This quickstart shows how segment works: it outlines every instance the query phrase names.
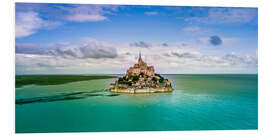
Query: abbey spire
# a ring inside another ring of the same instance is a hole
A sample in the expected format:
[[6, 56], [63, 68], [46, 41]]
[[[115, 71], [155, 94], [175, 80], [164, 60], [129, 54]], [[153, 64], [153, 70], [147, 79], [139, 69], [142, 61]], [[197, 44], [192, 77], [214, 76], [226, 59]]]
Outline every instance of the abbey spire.
[[139, 57], [138, 62], [139, 64], [142, 60], [141, 56], [141, 52], [139, 52]]
[[141, 52], [139, 52], [138, 66], [145, 67], [147, 67], [147, 64], [142, 60], [141, 56]]

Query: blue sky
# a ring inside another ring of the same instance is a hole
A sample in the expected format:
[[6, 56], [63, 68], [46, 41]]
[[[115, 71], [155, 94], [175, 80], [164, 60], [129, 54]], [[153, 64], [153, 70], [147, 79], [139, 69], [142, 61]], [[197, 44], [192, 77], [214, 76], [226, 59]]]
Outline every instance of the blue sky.
[[95, 5], [49, 4], [32, 4], [16, 3], [16, 74], [23, 74], [48, 73], [124, 73], [127, 68], [133, 65], [136, 60], [138, 52], [142, 51], [143, 55], [148, 63], [155, 66], [157, 72], [162, 73], [257, 73], [258, 68], [257, 63], [258, 18], [256, 8], [235, 8], [213, 7], [190, 7], [168, 6], [116, 5]]

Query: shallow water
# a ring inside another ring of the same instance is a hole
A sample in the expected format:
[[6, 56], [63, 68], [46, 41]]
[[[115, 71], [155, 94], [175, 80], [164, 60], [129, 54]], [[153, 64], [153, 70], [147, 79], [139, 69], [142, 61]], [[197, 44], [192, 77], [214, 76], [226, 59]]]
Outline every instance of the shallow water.
[[61, 99], [67, 94], [79, 92], [83, 93], [74, 96], [84, 98], [71, 98], [67, 100], [51, 100], [43, 102], [34, 102], [23, 104], [16, 104], [15, 124], [17, 133], [42, 132], [81, 132], [114, 131], [156, 131], [179, 130], [222, 130], [245, 129], [257, 129], [258, 121], [258, 82], [257, 75], [165, 75], [173, 83], [174, 93], [137, 94], [120, 94], [109, 96], [111, 93], [106, 90], [115, 79], [108, 79], [84, 81], [71, 83], [60, 85], [52, 85], [44, 86], [30, 85], [19, 88], [16, 88], [16, 101], [23, 99], [49, 98], [61, 95]]

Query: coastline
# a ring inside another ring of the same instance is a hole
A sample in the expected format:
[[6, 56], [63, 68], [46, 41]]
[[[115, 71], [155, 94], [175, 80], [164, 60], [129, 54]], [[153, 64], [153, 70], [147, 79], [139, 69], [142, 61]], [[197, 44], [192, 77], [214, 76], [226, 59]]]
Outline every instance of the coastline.
[[138, 89], [134, 88], [120, 89], [115, 89], [117, 88], [113, 89], [110, 89], [111, 92], [118, 93], [123, 93], [134, 94], [138, 94], [142, 93], [140, 94], [147, 93], [162, 93], [167, 92], [171, 92], [174, 90], [170, 87], [166, 88], [144, 88]]

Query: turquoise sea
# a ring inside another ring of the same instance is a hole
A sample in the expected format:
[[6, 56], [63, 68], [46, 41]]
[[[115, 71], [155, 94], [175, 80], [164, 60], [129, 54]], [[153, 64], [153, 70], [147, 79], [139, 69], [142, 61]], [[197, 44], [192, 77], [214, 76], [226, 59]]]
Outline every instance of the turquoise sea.
[[28, 85], [20, 88], [16, 88], [16, 101], [24, 99], [29, 99], [35, 101], [24, 104], [15, 104], [15, 129], [17, 133], [54, 132], [98, 132], [121, 131], [159, 131], [194, 130], [223, 130], [246, 129], [258, 129], [258, 75], [241, 75], [165, 75], [173, 84], [174, 91], [170, 93], [140, 94], [112, 94], [106, 90], [115, 79], [106, 79], [74, 82], [66, 84], [41, 86], [37, 85]]

